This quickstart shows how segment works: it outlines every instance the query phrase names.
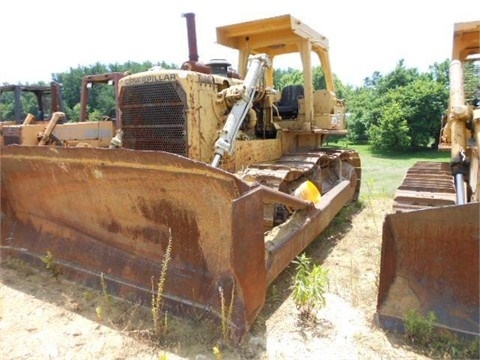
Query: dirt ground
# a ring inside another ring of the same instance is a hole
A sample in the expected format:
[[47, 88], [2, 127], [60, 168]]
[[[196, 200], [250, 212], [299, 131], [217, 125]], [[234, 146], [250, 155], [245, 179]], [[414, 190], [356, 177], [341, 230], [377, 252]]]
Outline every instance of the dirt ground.
[[90, 290], [61, 278], [56, 279], [43, 269], [33, 269], [25, 264], [4, 259], [1, 269], [0, 300], [0, 359], [181, 359], [349, 359], [428, 359], [405, 346], [403, 336], [387, 333], [376, 324], [375, 317], [383, 215], [391, 209], [391, 201], [383, 200], [363, 201], [363, 207], [351, 215], [341, 217], [341, 232], [334, 233], [329, 229], [306, 250], [306, 254], [329, 271], [329, 283], [325, 306], [316, 312], [316, 321], [308, 323], [302, 322], [292, 298], [290, 286], [295, 269], [291, 266], [284, 271], [268, 290], [267, 304], [242, 343], [234, 347], [222, 341], [218, 329], [213, 329], [199, 319], [180, 320], [166, 316], [165, 333], [153, 338], [151, 309], [110, 298], [107, 293]]

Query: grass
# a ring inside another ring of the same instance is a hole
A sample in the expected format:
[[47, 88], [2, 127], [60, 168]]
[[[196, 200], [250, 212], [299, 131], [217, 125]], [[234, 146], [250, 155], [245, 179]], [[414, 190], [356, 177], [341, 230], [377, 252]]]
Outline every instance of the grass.
[[413, 343], [417, 343], [424, 346], [428, 346], [430, 342], [435, 330], [434, 326], [437, 320], [437, 318], [434, 312], [429, 312], [428, 316], [420, 316], [416, 310], [412, 310], [407, 313], [406, 318], [404, 322], [405, 326], [405, 332], [408, 339]]
[[480, 355], [480, 344], [478, 338], [472, 341], [458, 338], [446, 330], [438, 331], [434, 328], [437, 318], [434, 312], [429, 312], [428, 316], [422, 316], [415, 310], [410, 310], [407, 314], [404, 324], [405, 325], [407, 341], [413, 346], [419, 346], [419, 352], [424, 354], [433, 358], [446, 359], [478, 359]]
[[408, 152], [400, 153], [396, 152], [388, 153], [377, 153], [372, 150], [369, 145], [360, 145], [339, 142], [338, 146], [347, 147], [359, 152], [362, 165], [362, 183], [360, 192], [360, 196], [367, 194], [374, 197], [386, 197], [393, 198], [396, 189], [401, 183], [408, 169], [419, 161], [449, 162], [450, 153], [428, 148], [413, 152]]

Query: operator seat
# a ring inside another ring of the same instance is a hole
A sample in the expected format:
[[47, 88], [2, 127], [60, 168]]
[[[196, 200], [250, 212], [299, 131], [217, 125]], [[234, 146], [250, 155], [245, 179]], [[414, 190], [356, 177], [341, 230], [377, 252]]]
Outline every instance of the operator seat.
[[281, 93], [281, 97], [279, 102], [277, 106], [280, 116], [284, 119], [294, 119], [298, 116], [298, 112], [299, 108], [298, 99], [305, 97], [304, 96], [304, 90], [303, 85], [288, 85], [283, 88]]

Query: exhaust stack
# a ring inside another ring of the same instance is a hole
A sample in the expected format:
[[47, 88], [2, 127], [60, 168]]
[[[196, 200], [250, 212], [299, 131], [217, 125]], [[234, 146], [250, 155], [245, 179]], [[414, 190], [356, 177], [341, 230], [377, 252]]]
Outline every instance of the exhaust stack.
[[187, 26], [188, 45], [189, 51], [189, 60], [183, 63], [181, 67], [182, 70], [186, 70], [195, 71], [207, 74], [211, 74], [211, 68], [199, 62], [198, 59], [199, 59], [197, 47], [196, 27], [195, 20], [195, 13], [186, 13], [181, 15], [186, 18]]

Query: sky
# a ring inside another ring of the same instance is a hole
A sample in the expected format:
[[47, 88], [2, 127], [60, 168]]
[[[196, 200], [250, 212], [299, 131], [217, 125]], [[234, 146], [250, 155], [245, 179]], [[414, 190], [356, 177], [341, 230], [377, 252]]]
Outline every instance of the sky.
[[[39, 81], [50, 82], [54, 73], [68, 72], [79, 66], [90, 66], [98, 62], [102, 64], [122, 64], [128, 61], [176, 64], [179, 66], [188, 59], [188, 46], [185, 13], [194, 12], [195, 18], [199, 61], [206, 63], [213, 58], [225, 58], [236, 68], [238, 51], [216, 44], [216, 27], [268, 17], [290, 14], [329, 39], [331, 70], [345, 84], [359, 86], [376, 71], [388, 75], [401, 59], [407, 68], [416, 68], [422, 72], [428, 71], [430, 65], [450, 58], [454, 23], [480, 20], [480, 7], [477, 0], [405, 0], [401, 1], [359, 0], [338, 0], [322, 1], [308, 0], [272, 1], [245, 0], [241, 1], [195, 0], [137, 0], [128, 2], [107, 0], [62, 1], [58, 0], [3, 0], [0, 4], [0, 22], [2, 30], [0, 38], [0, 84], [33, 84]], [[284, 69], [298, 67], [297, 59], [287, 58], [273, 64]]]

